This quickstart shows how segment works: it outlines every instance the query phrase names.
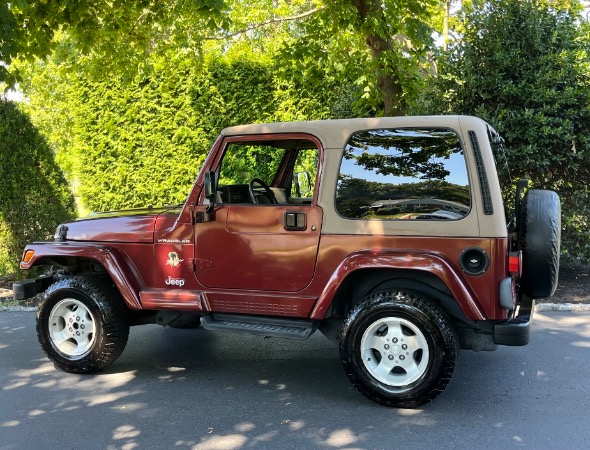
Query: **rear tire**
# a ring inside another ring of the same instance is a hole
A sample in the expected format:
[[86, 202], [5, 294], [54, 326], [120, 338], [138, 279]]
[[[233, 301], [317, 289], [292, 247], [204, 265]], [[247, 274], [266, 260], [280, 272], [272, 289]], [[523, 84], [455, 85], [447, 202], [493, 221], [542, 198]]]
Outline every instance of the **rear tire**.
[[340, 354], [344, 369], [354, 386], [365, 396], [383, 405], [407, 408], [417, 407], [432, 400], [442, 392], [452, 377], [457, 363], [459, 344], [457, 336], [449, 319], [443, 311], [431, 301], [415, 293], [400, 291], [382, 291], [368, 296], [351, 311], [341, 330], [340, 337]]
[[521, 292], [531, 298], [543, 298], [552, 296], [556, 289], [558, 282], [561, 233], [561, 213], [559, 196], [555, 192], [546, 190], [528, 190], [523, 199], [521, 217], [521, 248], [523, 256], [523, 270], [520, 282]]
[[37, 311], [37, 333], [42, 349], [58, 369], [73, 373], [89, 373], [99, 371], [113, 363], [123, 351], [127, 342], [129, 331], [128, 311], [120, 295], [109, 280], [82, 276], [62, 278], [47, 289]]

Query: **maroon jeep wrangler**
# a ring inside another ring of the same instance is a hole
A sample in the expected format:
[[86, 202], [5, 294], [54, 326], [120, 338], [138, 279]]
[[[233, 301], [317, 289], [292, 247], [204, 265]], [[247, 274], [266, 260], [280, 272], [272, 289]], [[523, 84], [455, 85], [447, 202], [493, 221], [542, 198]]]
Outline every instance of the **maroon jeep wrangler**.
[[514, 203], [504, 204], [501, 193], [512, 185], [498, 180], [504, 163], [501, 137], [484, 121], [467, 115], [362, 119], [248, 125], [226, 128], [217, 139], [184, 205], [94, 214], [59, 226], [53, 242], [37, 242], [26, 247], [20, 267], [52, 266], [47, 276], [14, 284], [15, 299], [23, 299], [44, 292], [37, 314], [37, 332], [42, 348], [58, 369], [76, 373], [96, 372], [115, 362], [126, 346], [130, 326], [148, 323], [277, 337], [305, 339], [318, 329], [329, 338], [338, 340], [344, 369], [357, 390], [381, 404], [412, 408], [434, 399], [449, 382], [455, 369], [459, 349], [492, 350], [498, 345], [526, 346], [535, 298], [552, 296], [557, 284], [560, 238], [560, 201], [555, 192], [527, 189], [526, 182], [518, 182]]

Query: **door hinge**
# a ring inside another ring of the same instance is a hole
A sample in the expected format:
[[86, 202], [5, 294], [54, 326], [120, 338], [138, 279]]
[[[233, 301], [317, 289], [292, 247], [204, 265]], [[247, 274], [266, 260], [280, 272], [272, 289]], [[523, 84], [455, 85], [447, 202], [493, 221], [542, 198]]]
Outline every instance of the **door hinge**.
[[192, 265], [192, 267], [194, 272], [199, 271], [210, 269], [214, 266], [213, 265], [212, 261], [202, 259], [194, 258], [196, 259], [191, 259]]

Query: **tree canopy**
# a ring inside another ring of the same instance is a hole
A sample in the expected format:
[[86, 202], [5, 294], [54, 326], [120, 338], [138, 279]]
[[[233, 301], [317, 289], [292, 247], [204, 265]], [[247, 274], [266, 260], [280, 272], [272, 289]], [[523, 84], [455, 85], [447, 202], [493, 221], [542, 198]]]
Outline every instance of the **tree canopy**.
[[271, 53], [289, 69], [298, 71], [305, 77], [313, 76], [316, 65], [329, 64], [335, 77], [347, 80], [353, 79], [366, 103], [364, 110], [371, 113], [399, 114], [404, 112], [423, 80], [422, 73], [429, 64], [427, 54], [432, 45], [431, 30], [440, 9], [438, 0], [298, 0], [286, 1], [258, 0], [254, 2], [242, 0], [142, 0], [134, 2], [82, 1], [49, 3], [42, 0], [15, 1], [0, 9], [0, 20], [5, 27], [0, 38], [0, 59], [11, 66], [11, 71], [1, 68], [0, 80], [10, 84], [23, 75], [12, 62], [17, 56], [21, 59], [44, 58], [53, 53], [62, 54], [61, 70], [83, 70], [100, 78], [105, 70], [128, 74], [131, 78], [138, 72], [151, 71], [150, 56], [156, 54], [160, 56], [182, 54], [198, 63], [214, 47], [225, 53], [246, 48], [260, 55]]
[[[79, 0], [63, 2], [49, 2], [45, 0], [17, 0], [0, 4], [0, 60], [9, 66], [16, 56], [30, 60], [49, 56], [61, 42], [56, 37], [62, 29], [72, 38], [69, 42], [82, 55], [92, 55], [105, 63], [115, 62], [119, 64], [132, 57], [136, 62], [148, 52], [176, 46], [180, 42], [190, 46], [193, 29], [214, 29], [223, 24], [222, 13], [227, 7], [223, 0], [139, 0], [131, 2], [100, 0], [91, 1]], [[11, 84], [18, 79], [18, 71], [11, 71], [3, 67], [0, 73], [0, 80]]]

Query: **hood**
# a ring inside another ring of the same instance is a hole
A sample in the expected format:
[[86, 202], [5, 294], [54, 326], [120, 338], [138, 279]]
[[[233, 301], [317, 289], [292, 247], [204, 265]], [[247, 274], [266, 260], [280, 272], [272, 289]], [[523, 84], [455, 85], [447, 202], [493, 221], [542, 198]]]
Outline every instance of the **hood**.
[[175, 206], [161, 208], [153, 208], [126, 210], [97, 213], [93, 213], [87, 217], [60, 225], [56, 232], [56, 240], [75, 241], [141, 243], [153, 243], [154, 229], [155, 220], [160, 214], [177, 210], [179, 214], [182, 208]]

